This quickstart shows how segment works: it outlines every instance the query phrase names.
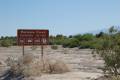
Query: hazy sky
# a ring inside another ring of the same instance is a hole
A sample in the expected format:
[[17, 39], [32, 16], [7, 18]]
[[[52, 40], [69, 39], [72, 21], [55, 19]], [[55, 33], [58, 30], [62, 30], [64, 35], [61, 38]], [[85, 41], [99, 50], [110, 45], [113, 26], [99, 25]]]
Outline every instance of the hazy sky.
[[107, 28], [113, 25], [119, 26], [120, 24], [120, 0], [0, 0], [0, 36], [3, 35], [11, 35], [15, 36], [16, 34], [16, 30], [18, 29], [25, 28], [44, 29], [48, 29], [50, 30], [50, 34], [65, 34], [65, 35], [82, 33], [96, 30], [100, 30], [106, 28]]

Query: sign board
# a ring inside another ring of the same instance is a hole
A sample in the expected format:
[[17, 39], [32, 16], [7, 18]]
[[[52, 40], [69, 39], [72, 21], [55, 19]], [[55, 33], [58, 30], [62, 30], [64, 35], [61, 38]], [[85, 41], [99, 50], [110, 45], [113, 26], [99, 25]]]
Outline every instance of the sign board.
[[39, 30], [25, 29], [18, 29], [17, 32], [17, 41], [18, 45], [47, 45], [49, 41], [49, 31], [47, 30]]

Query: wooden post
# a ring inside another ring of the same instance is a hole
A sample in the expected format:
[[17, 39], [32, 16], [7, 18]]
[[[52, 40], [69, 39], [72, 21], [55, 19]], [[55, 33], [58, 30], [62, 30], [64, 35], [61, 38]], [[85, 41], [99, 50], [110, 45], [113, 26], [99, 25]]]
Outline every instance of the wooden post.
[[42, 44], [41, 47], [41, 58], [43, 65], [43, 72], [45, 70], [45, 66], [44, 57], [44, 48]]
[[41, 58], [45, 57], [44, 56], [43, 49], [44, 49], [42, 44], [41, 46]]
[[23, 55], [24, 57], [24, 44], [22, 48], [23, 52], [22, 51]]

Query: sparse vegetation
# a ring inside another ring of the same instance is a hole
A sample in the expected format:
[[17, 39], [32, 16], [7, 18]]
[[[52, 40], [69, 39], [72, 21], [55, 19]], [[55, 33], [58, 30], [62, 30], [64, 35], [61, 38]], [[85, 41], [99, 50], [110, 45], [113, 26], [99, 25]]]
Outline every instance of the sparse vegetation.
[[55, 50], [59, 48], [58, 47], [57, 45], [53, 45], [52, 44], [51, 49]]
[[[114, 26], [109, 29], [109, 32], [101, 32], [95, 35], [87, 33], [85, 34], [70, 35], [69, 37], [62, 35], [50, 36], [50, 40], [49, 44], [51, 45], [51, 49], [55, 50], [58, 49], [58, 45], [62, 45], [65, 48], [70, 48], [79, 47], [77, 48], [82, 49], [89, 48], [94, 50], [93, 53], [95, 53], [99, 54], [102, 59], [104, 60], [105, 64], [103, 71], [108, 74], [115, 76], [118, 76], [120, 73], [120, 31], [114, 28]], [[37, 61], [39, 62], [33, 62], [36, 61], [32, 59], [34, 59], [32, 55], [32, 58], [31, 55], [25, 55], [24, 57], [16, 60], [14, 59], [8, 59], [8, 64], [11, 68], [10, 70], [13, 74], [17, 74], [17, 75], [21, 74], [25, 76], [36, 75], [41, 75], [43, 73], [61, 73], [69, 71], [69, 69], [64, 62], [57, 60], [53, 62], [49, 61], [51, 60], [44, 59], [44, 66], [42, 60]], [[7, 47], [14, 45], [16, 45], [16, 37], [1, 37], [0, 42], [0, 46]], [[37, 47], [36, 46], [32, 46], [31, 48], [32, 50], [36, 50]], [[113, 77], [113, 80], [115, 79], [116, 80], [120, 78]], [[64, 50], [64, 54], [67, 54], [66, 50], [65, 52]], [[45, 66], [45, 68], [42, 67]], [[35, 72], [37, 73], [34, 73]], [[33, 73], [35, 74], [32, 74]]]
[[70, 70], [70, 69], [63, 61], [59, 60], [55, 60], [55, 62], [49, 62], [49, 72], [52, 73], [63, 73], [71, 71]]
[[16, 58], [18, 57], [8, 57], [8, 59], [6, 61], [7, 65], [10, 66], [10, 70], [9, 70], [11, 75], [13, 75], [10, 77], [16, 77], [20, 75], [25, 76], [23, 77], [36, 76], [41, 76], [42, 73], [64, 73], [70, 71], [70, 70], [66, 64], [62, 61], [58, 60], [54, 60], [54, 58], [52, 61], [48, 59], [44, 59], [44, 63], [40, 58], [36, 58], [31, 54], [25, 54], [24, 57]]
[[[61, 34], [55, 35], [57, 36], [52, 36], [52, 34], [49, 38], [49, 44], [52, 45], [61, 45], [66, 48], [66, 47], [70, 48], [79, 47], [80, 49], [89, 48], [93, 48], [91, 49], [95, 48], [94, 45], [95, 43], [96, 45], [95, 40], [98, 39], [103, 36], [104, 33], [102, 32], [98, 33], [100, 34], [95, 35], [88, 33], [80, 35], [82, 34], [79, 34], [75, 35], [65, 36]], [[7, 37], [9, 36], [3, 37], [3, 35], [0, 39], [0, 46], [7, 47], [11, 46], [15, 46], [17, 44], [16, 37]], [[37, 47], [36, 46], [32, 46], [31, 48], [32, 50], [36, 50]]]
[[2, 40], [1, 42], [1, 46], [4, 47], [8, 47], [12, 45], [12, 42], [10, 40], [6, 39], [7, 40]]
[[3, 37], [3, 35], [0, 39], [0, 46], [5, 47], [10, 47], [8, 46], [16, 45], [16, 37], [7, 37], [9, 36]]
[[41, 71], [34, 67], [37, 66], [33, 64], [33, 60], [34, 58], [32, 54], [25, 54], [24, 56], [19, 58], [15, 57], [8, 57], [7, 61], [5, 62], [9, 65], [7, 66], [10, 66], [10, 71], [14, 77], [19, 76], [17, 75], [30, 76], [33, 75], [31, 76], [40, 75], [39, 71]]
[[101, 38], [99, 40], [99, 44], [100, 45], [96, 46], [95, 53], [97, 53], [102, 57], [105, 62], [104, 72], [107, 73], [111, 74], [116, 76], [120, 74], [120, 43], [119, 45], [120, 41], [119, 38], [120, 40], [120, 34], [119, 36], [120, 33], [113, 27], [112, 26], [109, 30], [109, 33], [105, 35]]
[[113, 76], [112, 75], [111, 80], [120, 80], [120, 76]]

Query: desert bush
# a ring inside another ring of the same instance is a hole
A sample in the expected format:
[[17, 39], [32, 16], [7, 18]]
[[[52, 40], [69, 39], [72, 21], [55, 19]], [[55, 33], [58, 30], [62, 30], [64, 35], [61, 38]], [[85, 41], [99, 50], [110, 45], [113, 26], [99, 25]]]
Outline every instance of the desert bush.
[[35, 67], [38, 66], [33, 64], [33, 60], [34, 58], [32, 54], [25, 54], [24, 56], [19, 58], [13, 57], [8, 57], [8, 59], [6, 61], [8, 65], [9, 67], [10, 65], [10, 72], [11, 72], [13, 76], [21, 75], [26, 76], [31, 76], [40, 75], [41, 74], [39, 69], [38, 71], [38, 68]]
[[79, 49], [89, 48], [93, 49], [95, 47], [93, 45], [95, 44], [91, 41], [84, 41], [79, 44]]
[[44, 60], [40, 60], [36, 63], [40, 66], [38, 67], [40, 71], [41, 69], [41, 73], [45, 73], [54, 74], [58, 74], [68, 72], [70, 71], [70, 69], [67, 64], [63, 61], [54, 59], [52, 58], [53, 59], [44, 58]]
[[120, 80], [120, 76], [112, 76], [110, 80]]
[[62, 44], [64, 48], [67, 47], [72, 48], [80, 46], [79, 45], [79, 40], [78, 40], [74, 38], [70, 39], [68, 39], [64, 40], [63, 44]]
[[82, 39], [82, 35], [80, 34], [76, 34], [78, 35], [71, 36], [71, 38], [74, 38], [80, 41], [84, 40]]
[[22, 57], [20, 61], [24, 62], [22, 63], [25, 64], [29, 64], [33, 62], [34, 56], [31, 54], [24, 54], [23, 59]]
[[69, 46], [67, 47], [71, 48], [78, 47], [79, 43], [79, 40], [75, 39], [71, 39], [70, 42]]
[[85, 49], [87, 48], [91, 49], [95, 49], [98, 45], [99, 47], [99, 42], [100, 40], [96, 38], [94, 40], [90, 41], [83, 41], [79, 43], [79, 47], [77, 48], [81, 49]]
[[41, 69], [39, 65], [38, 64], [34, 64], [32, 63], [28, 65], [24, 65], [23, 70], [23, 72], [22, 72], [24, 76], [28, 77], [31, 76], [41, 76]]
[[65, 48], [69, 46], [70, 44], [70, 39], [65, 39], [62, 44], [63, 47]]
[[95, 53], [97, 53], [101, 56], [105, 63], [105, 65], [104, 69], [105, 67], [104, 71], [106, 74], [106, 72], [111, 74], [116, 75], [120, 74], [120, 49], [119, 40], [117, 39], [119, 39], [117, 35], [116, 37], [116, 32], [114, 31], [117, 31], [112, 28], [114, 27], [112, 27], [108, 30], [110, 30], [108, 35], [106, 35], [100, 40], [99, 45], [100, 46], [96, 46]]
[[17, 44], [16, 37], [8, 36], [5, 37], [1, 36], [0, 41], [0, 46], [7, 47], [14, 45], [16, 45]]
[[57, 61], [53, 64], [50, 63], [49, 65], [50, 71], [50, 73], [63, 73], [71, 71], [70, 70], [66, 64], [62, 61], [58, 60], [55, 60]]
[[[34, 64], [34, 55], [30, 54], [26, 54], [23, 56], [24, 57], [19, 59], [19, 63], [21, 64], [20, 66], [22, 69], [22, 74], [25, 76], [40, 76], [41, 75], [41, 71], [38, 67], [40, 66], [38, 64]], [[19, 70], [21, 70], [20, 68]], [[22, 64], [21, 63], [22, 61]]]
[[11, 40], [5, 39], [7, 40], [2, 40], [1, 43], [2, 48], [3, 47], [7, 47], [12, 46], [12, 44]]
[[54, 45], [61, 45], [63, 43], [64, 39], [55, 39], [54, 42], [53, 46]]
[[51, 45], [51, 49], [55, 50], [59, 48], [58, 47], [57, 45]]
[[38, 58], [34, 59], [36, 58], [31, 54], [26, 54], [22, 57], [17, 58], [15, 57], [8, 57], [8, 59], [6, 61], [8, 65], [9, 67], [10, 65], [10, 70], [9, 70], [12, 75], [12, 76], [17, 77], [15, 76], [21, 75], [25, 77], [36, 76], [41, 76], [42, 73], [62, 73], [70, 71], [70, 70], [67, 65], [68, 64], [66, 64], [62, 61], [53, 59], [51, 60], [46, 58], [40, 59], [42, 58]]
[[94, 39], [95, 38], [93, 34], [87, 33], [82, 36], [83, 40], [88, 41], [90, 41]]
[[61, 34], [59, 34], [55, 36], [50, 36], [49, 40], [49, 44], [54, 45], [62, 45], [62, 44], [67, 37]]

